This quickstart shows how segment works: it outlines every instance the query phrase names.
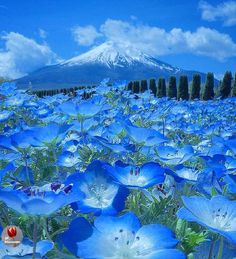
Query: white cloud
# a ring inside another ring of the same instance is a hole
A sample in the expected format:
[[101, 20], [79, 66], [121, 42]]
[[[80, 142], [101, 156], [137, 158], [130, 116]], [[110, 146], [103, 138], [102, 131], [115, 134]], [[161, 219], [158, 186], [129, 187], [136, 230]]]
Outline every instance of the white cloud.
[[47, 35], [47, 32], [44, 30], [40, 28], [39, 29], [38, 31], [40, 38], [45, 39], [46, 39]]
[[199, 6], [202, 12], [202, 19], [209, 21], [215, 21], [218, 19], [223, 21], [223, 25], [226, 26], [231, 26], [236, 25], [236, 1], [229, 1], [221, 3], [216, 6], [214, 6], [210, 4], [205, 1], [200, 1]]
[[49, 46], [45, 44], [39, 44], [32, 39], [27, 38], [21, 34], [13, 32], [9, 32], [0, 38], [5, 41], [5, 48], [2, 50], [0, 50], [0, 76], [8, 77], [12, 78], [16, 78], [20, 77], [41, 67], [52, 64], [58, 61], [58, 58], [55, 53], [51, 50]]
[[81, 26], [77, 26], [73, 28], [72, 29], [72, 33], [76, 42], [80, 45], [85, 46], [89, 46], [93, 44], [94, 44], [95, 40], [101, 36], [101, 34], [97, 31], [95, 27], [91, 25], [88, 25], [83, 27]]
[[190, 53], [199, 55], [212, 57], [219, 60], [223, 60], [236, 55], [236, 44], [229, 35], [221, 33], [216, 30], [204, 27], [200, 27], [195, 31], [184, 31], [179, 28], [173, 28], [172, 30], [168, 31], [162, 28], [145, 25], [135, 25], [124, 21], [108, 19], [105, 23], [101, 25], [100, 30], [104, 36], [106, 41], [110, 41], [121, 47], [132, 50], [132, 49], [137, 48], [145, 53], [157, 56], [180, 53]]

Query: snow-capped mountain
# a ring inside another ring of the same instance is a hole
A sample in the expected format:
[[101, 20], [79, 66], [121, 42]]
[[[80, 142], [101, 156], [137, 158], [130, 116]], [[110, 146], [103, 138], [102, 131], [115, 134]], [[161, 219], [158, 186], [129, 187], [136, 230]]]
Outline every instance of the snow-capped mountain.
[[118, 67], [125, 67], [132, 66], [138, 63], [152, 67], [156, 67], [160, 69], [165, 69], [177, 73], [181, 70], [159, 61], [137, 50], [132, 50], [128, 49], [120, 48], [116, 46], [111, 42], [105, 42], [99, 46], [79, 56], [73, 58], [61, 63], [63, 65], [71, 66], [91, 64], [101, 64], [109, 68]]
[[[169, 76], [174, 75], [178, 78], [181, 74], [185, 74], [191, 78], [194, 72], [195, 71], [187, 71], [170, 65], [145, 54], [138, 50], [117, 46], [110, 42], [106, 42], [85, 53], [62, 62], [56, 65], [47, 66], [35, 71], [24, 77], [16, 80], [17, 85], [22, 88], [28, 88], [29, 84], [34, 89], [49, 89], [73, 87], [77, 85], [90, 85], [97, 84], [105, 78], [110, 78], [111, 81], [120, 80], [137, 80], [162, 77], [168, 78]], [[204, 80], [205, 76], [206, 75], [202, 74]]]

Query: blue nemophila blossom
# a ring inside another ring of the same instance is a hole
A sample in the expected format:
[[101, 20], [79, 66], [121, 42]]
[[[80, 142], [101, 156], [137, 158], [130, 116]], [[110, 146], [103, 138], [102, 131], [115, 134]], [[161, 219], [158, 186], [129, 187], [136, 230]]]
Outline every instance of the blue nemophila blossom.
[[71, 167], [75, 166], [81, 162], [81, 158], [78, 153], [74, 153], [67, 151], [63, 152], [58, 158], [57, 165], [60, 166]]
[[87, 118], [92, 117], [97, 114], [101, 111], [103, 110], [103, 104], [98, 104], [92, 99], [88, 99], [90, 100], [82, 101], [82, 102], [78, 104], [74, 102], [71, 101], [65, 102], [58, 107], [58, 110], [64, 113], [74, 117]]
[[229, 175], [225, 175], [224, 180], [224, 182], [227, 186], [227, 191], [228, 193], [232, 193], [235, 194], [236, 192], [236, 175], [234, 174], [227, 174]]
[[9, 96], [15, 93], [16, 89], [16, 84], [11, 82], [5, 82], [1, 84], [0, 90], [0, 94], [4, 96]]
[[4, 111], [0, 111], [0, 124], [2, 122], [6, 122], [12, 115], [13, 117], [14, 112], [6, 110], [2, 110]]
[[195, 184], [195, 188], [200, 192], [206, 195], [207, 196], [211, 196], [212, 192], [213, 189], [217, 191], [220, 195], [222, 193], [222, 189], [225, 184], [222, 180], [221, 182], [221, 178], [218, 177], [217, 173], [213, 170], [209, 168], [207, 168], [200, 171], [202, 172], [198, 175], [198, 178]]
[[228, 140], [223, 143], [234, 153], [232, 154], [236, 154], [236, 138], [232, 138]]
[[[91, 232], [91, 226], [82, 221], [78, 221], [74, 228], [78, 229], [82, 228], [83, 231], [77, 232], [77, 250], [75, 255], [85, 259], [94, 258], [99, 258], [103, 259], [108, 258], [131, 259], [135, 258], [139, 259], [164, 259], [162, 258], [171, 259], [183, 259], [187, 257], [179, 250], [175, 248], [178, 242], [175, 237], [172, 231], [163, 225], [153, 224], [141, 226], [138, 218], [132, 213], [128, 213], [120, 217], [102, 216], [95, 219], [92, 234], [87, 239], [81, 240], [81, 236], [84, 236], [85, 231]], [[65, 235], [69, 238], [74, 233], [72, 228], [70, 228]], [[71, 249], [72, 253], [75, 249]]]
[[201, 171], [196, 168], [191, 167], [187, 167], [181, 164], [182, 165], [179, 165], [175, 166], [174, 171], [174, 173], [169, 174], [171, 175], [178, 181], [185, 181], [196, 182]]
[[67, 125], [60, 125], [56, 123], [51, 123], [49, 124], [41, 127], [41, 126], [33, 128], [32, 131], [32, 136], [36, 142], [31, 145], [38, 147], [36, 146], [43, 146], [54, 143], [55, 144], [59, 144], [65, 137], [70, 129], [71, 125], [65, 124]]
[[106, 139], [98, 136], [96, 136], [95, 135], [94, 140], [97, 140], [99, 144], [100, 143], [103, 146], [111, 150], [115, 153], [119, 153], [123, 154], [121, 153], [134, 152], [135, 150], [135, 149], [134, 145], [130, 144], [125, 144], [121, 143], [115, 144], [117, 143], [108, 143], [110, 142]]
[[[212, 242], [214, 241], [208, 240], [207, 240], [197, 247], [195, 248], [195, 252], [193, 253], [194, 259], [215, 258], [217, 258], [217, 256], [219, 249], [219, 247], [220, 243], [218, 239], [212, 246]], [[221, 259], [235, 259], [236, 257], [236, 246], [227, 242], [226, 243], [226, 239], [223, 244], [223, 250]], [[210, 257], [211, 245], [212, 247], [212, 254]]]
[[52, 114], [52, 110], [48, 107], [43, 107], [40, 109], [36, 109], [34, 112], [35, 115], [39, 118], [46, 118], [51, 112]]
[[194, 151], [191, 145], [185, 145], [184, 147], [180, 148], [175, 148], [171, 146], [161, 146], [157, 148], [158, 156], [161, 161], [167, 164], [174, 165], [182, 164], [183, 163], [190, 159], [194, 154]]
[[69, 176], [68, 181], [73, 183], [74, 188], [80, 190], [84, 195], [84, 199], [83, 199], [72, 205], [72, 207], [80, 212], [85, 213], [94, 213], [95, 215], [104, 214], [112, 215], [124, 209], [125, 201], [128, 194], [128, 190], [114, 182], [112, 178], [104, 168], [104, 163], [100, 161], [95, 161], [89, 165], [85, 173], [77, 173]]
[[18, 152], [22, 150], [23, 149], [27, 149], [36, 144], [37, 143], [35, 139], [33, 138], [33, 134], [32, 130], [28, 129], [27, 130], [23, 130], [13, 134], [10, 136], [0, 135], [0, 147]]
[[5, 103], [7, 107], [12, 106], [19, 106], [17, 107], [23, 106], [24, 103], [27, 97], [28, 99], [28, 96], [27, 95], [17, 94], [15, 95], [14, 95], [8, 98]]
[[18, 190], [5, 188], [0, 189], [0, 201], [2, 201], [10, 208], [22, 214], [35, 215], [49, 215], [55, 212], [64, 206], [80, 200], [84, 196], [78, 188], [74, 188], [73, 183], [67, 184], [62, 184], [57, 182], [55, 183], [47, 184], [41, 187], [35, 186], [17, 189]]
[[[9, 246], [5, 245], [1, 240], [0, 243], [0, 258], [5, 259], [24, 258], [28, 258], [28, 259], [32, 258], [33, 250], [33, 242], [27, 238], [24, 238], [21, 244], [16, 247]], [[36, 243], [36, 250], [35, 259], [44, 258], [44, 257], [48, 252], [52, 250], [54, 246], [53, 242], [52, 242], [48, 240], [43, 240]]]
[[13, 162], [9, 162], [11, 163], [8, 163], [5, 167], [0, 170], [0, 181], [1, 183], [2, 179], [5, 175], [7, 173], [13, 170], [15, 170], [16, 167], [14, 163]]
[[153, 129], [148, 128], [144, 128], [128, 125], [127, 125], [125, 129], [126, 129], [128, 136], [136, 143], [143, 144], [146, 146], [155, 146], [167, 141], [167, 139], [164, 135], [157, 131]]
[[125, 164], [121, 161], [117, 161], [114, 166], [114, 167], [110, 165], [106, 165], [104, 166], [109, 172], [117, 182], [128, 187], [133, 188], [147, 188], [152, 186], [156, 184], [160, 184], [164, 182], [165, 178], [165, 174], [166, 168], [162, 167], [157, 163], [153, 162], [149, 162], [142, 165], [143, 166], [138, 166]]
[[177, 216], [182, 219], [189, 221], [193, 221], [198, 223], [203, 226], [208, 228], [214, 232], [218, 233], [222, 235], [231, 241], [231, 242], [236, 243], [236, 201], [232, 201], [227, 198], [223, 196], [219, 195], [220, 196], [213, 196], [210, 200], [206, 198], [197, 196], [187, 197], [182, 197], [183, 202], [185, 206], [177, 212]]

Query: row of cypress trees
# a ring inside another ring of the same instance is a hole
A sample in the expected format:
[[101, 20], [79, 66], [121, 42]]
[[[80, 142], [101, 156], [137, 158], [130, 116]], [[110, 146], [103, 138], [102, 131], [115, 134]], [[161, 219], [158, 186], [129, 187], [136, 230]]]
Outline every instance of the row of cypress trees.
[[[220, 86], [215, 91], [214, 82], [214, 77], [213, 73], [207, 73], [206, 81], [204, 85], [201, 84], [201, 78], [200, 74], [194, 74], [189, 88], [189, 82], [187, 76], [185, 75], [180, 76], [177, 88], [177, 81], [175, 76], [171, 76], [168, 81], [168, 88], [165, 78], [159, 78], [157, 82], [155, 79], [150, 79], [149, 83], [149, 87], [153, 94], [158, 98], [165, 97], [187, 100], [191, 99], [192, 100], [197, 99], [208, 100], [212, 99], [216, 96], [217, 97], [226, 98], [230, 96], [236, 96], [236, 73], [233, 81], [232, 73], [229, 71], [227, 71], [224, 76], [222, 81], [220, 82]], [[84, 89], [84, 93], [82, 95], [83, 99], [88, 99], [92, 93], [87, 93], [86, 90], [88, 88], [92, 88], [95, 86], [77, 86], [73, 88], [69, 88], [48, 90], [33, 91], [32, 93], [36, 94], [39, 97], [47, 96], [51, 96], [60, 93], [68, 94], [72, 96], [76, 96], [76, 90]], [[128, 84], [126, 89], [131, 91], [136, 94], [143, 93], [148, 90], [148, 84], [147, 80], [143, 80], [139, 81], [132, 81]]]
[[[223, 99], [232, 96], [236, 96], [236, 73], [234, 81], [233, 80], [232, 73], [229, 71], [227, 71], [224, 76], [222, 82], [221, 80], [220, 85], [216, 90], [213, 83], [215, 82], [213, 73], [207, 73], [205, 85], [201, 85], [201, 78], [200, 74], [194, 74], [189, 88], [189, 84], [188, 77], [185, 75], [181, 75], [177, 86], [177, 81], [175, 76], [171, 76], [168, 81], [168, 89], [167, 87], [165, 78], [159, 78], [157, 82], [155, 79], [150, 79], [149, 84], [149, 88], [154, 95], [154, 96], [159, 98], [164, 97], [175, 98], [179, 100], [187, 100], [191, 99], [192, 100], [196, 99], [209, 100], [213, 99], [215, 96]], [[145, 92], [148, 88], [147, 80], [142, 80], [140, 81], [131, 81], [127, 86], [127, 90], [129, 90], [136, 94]]]
[[88, 93], [87, 94], [86, 89], [90, 89], [94, 87], [95, 86], [87, 86], [89, 87], [83, 86], [76, 86], [78, 87], [71, 88], [53, 89], [48, 90], [44, 90], [32, 91], [32, 94], [36, 94], [40, 98], [44, 96], [52, 96], [61, 93], [65, 94], [69, 94], [71, 96], [75, 96], [77, 95], [76, 91], [84, 89], [84, 91], [82, 95], [83, 99], [88, 99], [91, 95], [93, 93]]

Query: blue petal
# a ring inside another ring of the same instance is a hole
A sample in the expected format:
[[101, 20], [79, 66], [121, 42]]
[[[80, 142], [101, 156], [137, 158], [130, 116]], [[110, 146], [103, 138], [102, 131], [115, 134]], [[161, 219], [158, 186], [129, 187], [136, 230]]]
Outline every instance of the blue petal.
[[63, 243], [63, 244], [72, 254], [77, 255], [77, 243], [89, 238], [92, 234], [93, 233], [93, 229], [92, 227], [87, 220], [82, 217], [78, 217], [80, 218], [77, 218], [71, 222], [68, 230], [67, 230], [59, 236], [60, 241]]

